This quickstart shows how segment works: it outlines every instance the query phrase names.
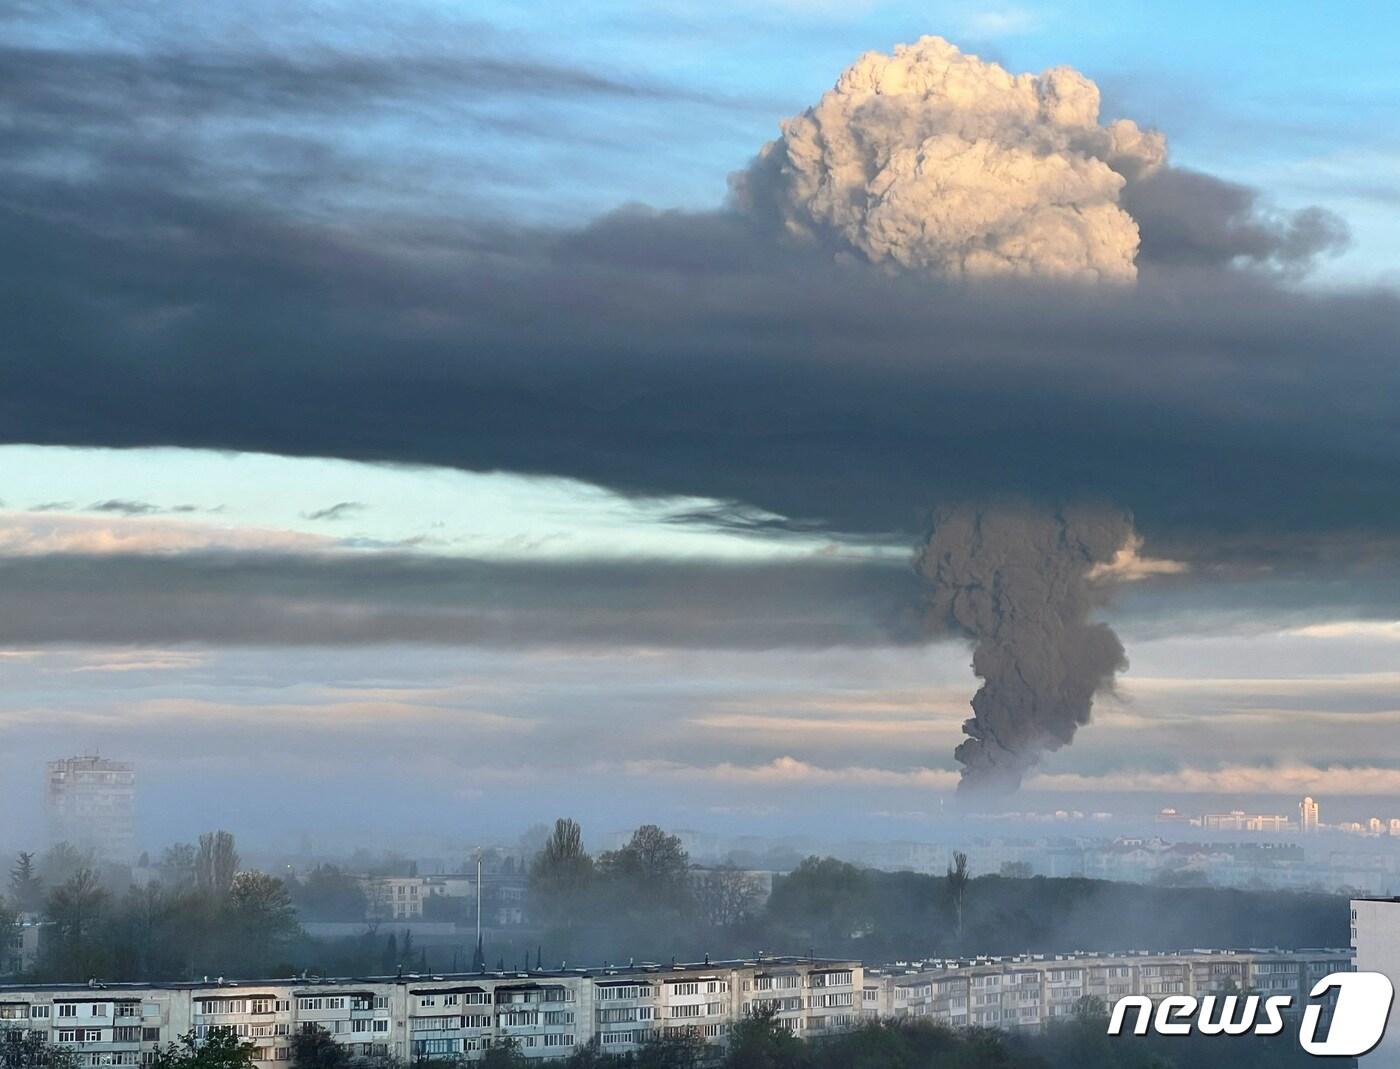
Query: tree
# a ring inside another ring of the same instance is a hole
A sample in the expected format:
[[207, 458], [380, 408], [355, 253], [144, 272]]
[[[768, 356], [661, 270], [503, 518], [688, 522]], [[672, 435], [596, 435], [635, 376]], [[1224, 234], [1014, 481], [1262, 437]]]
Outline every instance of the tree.
[[9, 885], [11, 898], [15, 908], [21, 912], [33, 912], [41, 909], [43, 902], [43, 881], [38, 875], [35, 860], [35, 855], [30, 852], [20, 852], [10, 874]]
[[0, 900], [0, 976], [17, 973], [21, 970], [22, 962], [17, 952], [12, 949], [18, 929], [18, 919], [15, 913], [4, 905], [3, 900]]
[[42, 857], [37, 868], [41, 879], [52, 887], [67, 881], [84, 869], [93, 869], [96, 863], [92, 851], [84, 852], [80, 851], [70, 843], [62, 841], [51, 847]]
[[177, 1041], [156, 1049], [151, 1063], [152, 1069], [255, 1069], [255, 1050], [254, 1045], [240, 1041], [231, 1027], [216, 1027], [210, 1029], [203, 1041], [197, 1040], [193, 1031], [187, 1033]]
[[725, 1065], [731, 1069], [795, 1069], [808, 1063], [806, 1047], [778, 1018], [774, 1010], [762, 1010], [734, 1025], [730, 1037]]
[[731, 866], [724, 866], [695, 872], [692, 882], [697, 914], [707, 924], [713, 927], [727, 927], [742, 921], [756, 910], [762, 893], [762, 888], [758, 878]]
[[0, 1069], [77, 1069], [78, 1057], [70, 1047], [52, 1044], [43, 1032], [15, 1029], [0, 1032]]
[[159, 865], [162, 880], [172, 887], [179, 888], [194, 885], [198, 853], [196, 847], [189, 843], [175, 843], [163, 851]]
[[82, 869], [49, 894], [45, 909], [46, 916], [53, 924], [53, 937], [48, 942], [47, 952], [54, 958], [61, 975], [71, 978], [96, 976], [98, 972], [94, 934], [107, 901], [107, 894], [98, 884], [92, 869]]
[[478, 1064], [483, 1069], [522, 1069], [529, 1065], [529, 1061], [521, 1052], [515, 1040], [511, 1039], [506, 1039], [490, 1047]]
[[581, 896], [591, 884], [594, 873], [594, 861], [583, 848], [580, 824], [568, 818], [558, 818], [553, 831], [532, 863], [529, 878], [530, 890], [543, 914], [553, 923], [566, 923], [572, 919]]
[[968, 866], [968, 858], [965, 852], [955, 851], [952, 861], [947, 868], [946, 881], [949, 895], [955, 909], [957, 937], [961, 940], [963, 933], [963, 912], [966, 890], [970, 877]]
[[318, 865], [309, 872], [303, 880], [291, 882], [288, 889], [300, 914], [307, 919], [322, 921], [359, 921], [366, 917], [368, 910], [367, 897], [359, 880], [334, 865]]
[[349, 1062], [349, 1055], [345, 1047], [336, 1041], [332, 1035], [319, 1025], [310, 1024], [305, 1026], [291, 1038], [291, 1060], [293, 1069], [341, 1069]]
[[386, 975], [394, 974], [400, 962], [396, 935], [391, 932], [388, 936], [381, 962], [381, 970]]
[[794, 935], [813, 940], [825, 946], [837, 946], [868, 929], [872, 919], [871, 882], [869, 874], [853, 865], [834, 858], [813, 857], [805, 858], [795, 871], [776, 881], [767, 909], [768, 916], [783, 918], [795, 927]]
[[283, 948], [300, 931], [289, 893], [281, 880], [262, 872], [242, 872], [234, 878], [228, 893], [228, 909], [237, 948], [252, 968], [266, 967], [275, 953]]
[[629, 891], [650, 905], [680, 906], [687, 899], [689, 858], [678, 837], [666, 833], [656, 825], [643, 825], [634, 832], [628, 844], [620, 850], [606, 853], [599, 858], [599, 867], [610, 879], [631, 885]]
[[195, 862], [196, 883], [200, 891], [217, 899], [223, 899], [229, 894], [240, 862], [235, 846], [234, 835], [223, 830], [201, 835]]

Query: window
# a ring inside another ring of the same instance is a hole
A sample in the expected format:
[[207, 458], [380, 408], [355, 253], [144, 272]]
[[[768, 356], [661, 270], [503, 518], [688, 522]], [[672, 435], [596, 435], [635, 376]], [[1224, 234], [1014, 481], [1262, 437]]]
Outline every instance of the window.
[[68, 1003], [60, 1003], [57, 1007], [57, 1016], [61, 1018], [77, 1016], [77, 1008], [76, 1004]]

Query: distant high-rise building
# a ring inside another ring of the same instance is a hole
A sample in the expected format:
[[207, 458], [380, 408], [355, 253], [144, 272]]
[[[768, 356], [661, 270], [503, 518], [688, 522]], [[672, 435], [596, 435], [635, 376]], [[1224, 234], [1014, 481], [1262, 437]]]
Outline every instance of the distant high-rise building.
[[47, 766], [46, 795], [50, 845], [65, 841], [81, 851], [90, 850], [101, 859], [130, 862], [136, 853], [136, 775], [133, 765], [92, 755], [72, 757], [49, 762]]
[[1317, 802], [1309, 796], [1304, 798], [1300, 804], [1300, 827], [1303, 832], [1316, 832], [1319, 828], [1319, 807]]

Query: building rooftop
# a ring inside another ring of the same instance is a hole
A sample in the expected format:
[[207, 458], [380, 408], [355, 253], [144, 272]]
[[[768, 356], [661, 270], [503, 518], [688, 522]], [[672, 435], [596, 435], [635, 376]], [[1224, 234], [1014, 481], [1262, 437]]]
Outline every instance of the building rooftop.
[[446, 973], [407, 973], [383, 976], [333, 977], [292, 976], [239, 979], [219, 978], [194, 981], [138, 981], [62, 983], [0, 984], [0, 994], [10, 991], [81, 992], [119, 992], [159, 988], [177, 990], [241, 990], [270, 985], [323, 989], [366, 984], [412, 984], [478, 981], [531, 981], [585, 978], [601, 978], [709, 972], [730, 969], [810, 966], [816, 969], [857, 967], [861, 962], [851, 959], [840, 959], [766, 955], [760, 958], [734, 959], [667, 964], [649, 962], [568, 969], [516, 970]]

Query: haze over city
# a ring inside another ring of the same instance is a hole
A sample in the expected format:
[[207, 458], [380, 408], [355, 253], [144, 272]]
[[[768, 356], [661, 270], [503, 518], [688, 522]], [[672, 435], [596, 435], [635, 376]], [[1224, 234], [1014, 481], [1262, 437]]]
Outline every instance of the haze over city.
[[[152, 847], [227, 825], [247, 844], [281, 850], [307, 834], [334, 846], [507, 835], [565, 812], [609, 832], [648, 819], [723, 834], [930, 838], [971, 812], [1080, 810], [1148, 820], [1157, 810], [1295, 812], [1304, 793], [1324, 797], [1335, 821], [1400, 814], [1396, 533], [1395, 81], [1380, 10], [1346, 25], [1306, 5], [1269, 6], [1270, 47], [1240, 47], [1256, 5], [1191, 13], [1115, 5], [588, 5], [485, 5], [316, 8], [19, 5], [0, 16], [8, 56], [0, 368], [0, 797], [6, 846], [39, 825], [44, 762], [83, 750], [140, 764], [142, 844]], [[979, 572], [1063, 577], [1054, 592], [968, 610]], [[958, 561], [960, 521], [980, 530], [985, 552]], [[1024, 699], [1005, 680], [1036, 665]]]

